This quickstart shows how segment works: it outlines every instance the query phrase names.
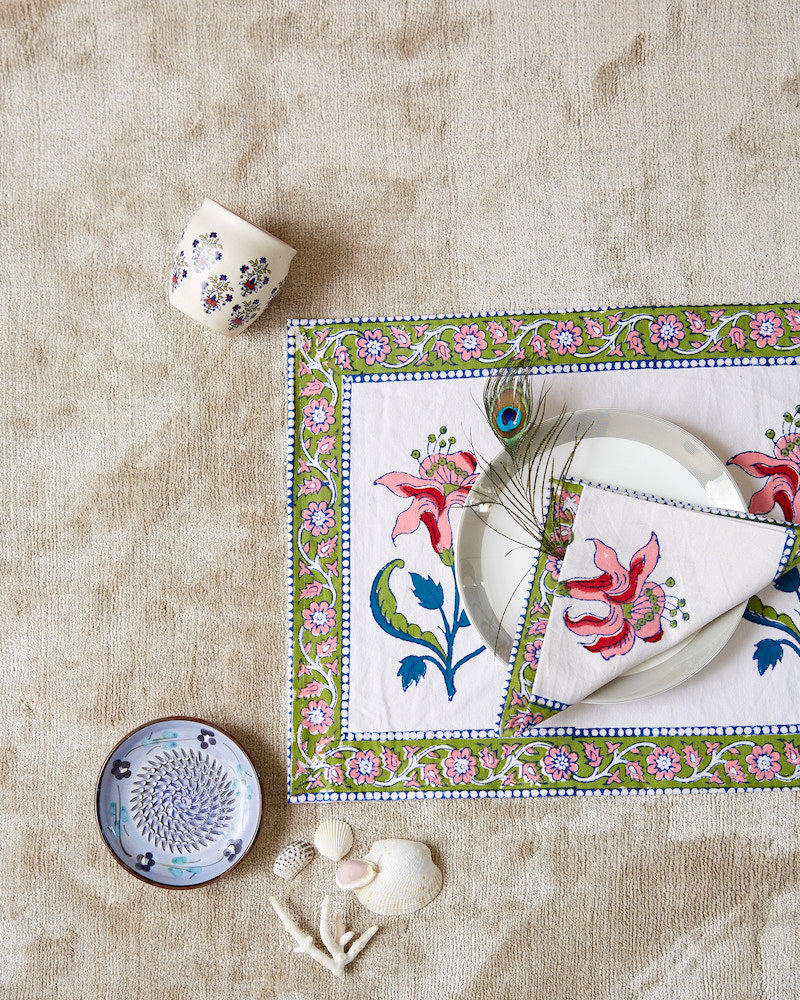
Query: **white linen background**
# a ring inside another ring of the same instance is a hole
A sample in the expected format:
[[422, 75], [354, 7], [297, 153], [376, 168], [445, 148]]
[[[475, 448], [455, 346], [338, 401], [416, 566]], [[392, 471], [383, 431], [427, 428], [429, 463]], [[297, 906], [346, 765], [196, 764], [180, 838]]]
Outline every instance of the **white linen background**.
[[[400, 610], [423, 627], [440, 625], [439, 613], [422, 610], [411, 592], [408, 571], [427, 573], [444, 584], [447, 602], [450, 573], [438, 560], [423, 524], [412, 534], [390, 539], [396, 517], [412, 502], [373, 482], [388, 471], [417, 472], [411, 450], [425, 451], [428, 433], [447, 425], [447, 436], [456, 435], [455, 450], [475, 450], [487, 458], [499, 449], [481, 409], [482, 377], [444, 377], [411, 381], [354, 383], [351, 398], [351, 562], [348, 732], [453, 731], [495, 729], [508, 671], [486, 651], [456, 672], [456, 696], [449, 702], [439, 673], [429, 666], [427, 676], [404, 692], [397, 674], [399, 659], [420, 649], [386, 635], [373, 620], [369, 610], [369, 591], [376, 572], [391, 559], [404, 558], [405, 567], [394, 572], [391, 582]], [[622, 409], [672, 420], [698, 437], [723, 463], [740, 451], [771, 451], [763, 431], [780, 425], [782, 414], [800, 402], [796, 365], [725, 365], [712, 367], [538, 374], [549, 387], [548, 416], [557, 413], [561, 407]], [[543, 723], [550, 726], [599, 727], [770, 725], [800, 721], [800, 692], [789, 656], [761, 677], [753, 661], [753, 643], [766, 633], [744, 621], [722, 652], [691, 680], [657, 697], [613, 705], [576, 705]], [[728, 467], [746, 500], [764, 483], [732, 466]], [[791, 608], [786, 596], [770, 586], [763, 594], [764, 601], [781, 610]], [[474, 629], [469, 629], [470, 646], [465, 632], [459, 637], [465, 651], [480, 644]]]

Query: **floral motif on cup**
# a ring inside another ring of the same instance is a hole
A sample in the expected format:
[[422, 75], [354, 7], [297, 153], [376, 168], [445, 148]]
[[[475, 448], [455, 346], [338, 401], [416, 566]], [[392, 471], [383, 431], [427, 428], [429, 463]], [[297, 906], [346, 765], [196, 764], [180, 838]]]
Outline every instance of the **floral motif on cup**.
[[263, 256], [240, 266], [239, 287], [242, 295], [252, 294], [262, 287], [268, 284], [270, 276], [270, 270], [267, 258]]
[[454, 335], [454, 349], [460, 356], [463, 362], [480, 358], [483, 351], [487, 346], [485, 336], [476, 323], [461, 325]]
[[348, 776], [358, 784], [372, 784], [381, 769], [381, 764], [379, 759], [370, 749], [357, 751], [349, 760], [347, 766]]
[[209, 314], [218, 310], [224, 305], [232, 300], [232, 294], [233, 290], [225, 274], [221, 274], [207, 278], [202, 284], [201, 289], [202, 295], [201, 302], [204, 312]]
[[650, 339], [659, 349], [664, 351], [676, 348], [685, 336], [685, 329], [683, 323], [673, 314], [659, 315], [657, 321], [650, 324], [651, 335]]
[[307, 508], [302, 511], [302, 518], [304, 523], [304, 527], [315, 537], [328, 533], [334, 524], [334, 513], [332, 508], [324, 501], [317, 502], [313, 500]]
[[175, 290], [187, 276], [187, 271], [185, 254], [182, 249], [177, 255], [172, 265], [171, 280], [170, 286], [171, 290]]
[[271, 303], [280, 292], [284, 286], [286, 280], [285, 276], [281, 281], [274, 285], [269, 295], [268, 303], [267, 304]]
[[330, 706], [324, 700], [311, 701], [301, 709], [302, 724], [311, 734], [323, 734], [329, 729], [333, 719], [333, 712]]
[[365, 330], [363, 336], [356, 338], [357, 353], [358, 357], [364, 360], [367, 365], [383, 362], [390, 352], [391, 348], [388, 338], [383, 335], [380, 329]]
[[565, 780], [578, 770], [578, 754], [571, 750], [569, 746], [565, 745], [560, 747], [551, 746], [542, 760], [542, 766], [545, 772], [552, 778], [557, 781]]
[[302, 614], [305, 627], [309, 629], [314, 636], [325, 635], [335, 627], [336, 621], [336, 613], [329, 603], [324, 601], [318, 602], [311, 602], [309, 607], [302, 610]]
[[680, 757], [672, 746], [656, 747], [646, 758], [647, 768], [648, 773], [655, 776], [657, 780], [672, 780], [680, 770], [682, 765]]
[[252, 322], [260, 313], [260, 300], [256, 298], [251, 300], [246, 300], [239, 304], [233, 306], [231, 316], [229, 320], [229, 330], [240, 329]]
[[155, 864], [156, 863], [153, 855], [150, 851], [136, 856], [135, 868], [143, 872], [148, 873]]
[[766, 743], [762, 746], [754, 745], [752, 751], [745, 759], [749, 772], [754, 775], [758, 781], [772, 780], [780, 771], [781, 766], [779, 753], [775, 751], [771, 743]]
[[192, 242], [192, 259], [195, 272], [200, 273], [208, 270], [218, 261], [222, 258], [223, 247], [215, 231], [206, 234], [202, 234]]
[[445, 773], [452, 783], [457, 784], [469, 782], [476, 774], [476, 760], [467, 747], [453, 749], [443, 762], [443, 766]]

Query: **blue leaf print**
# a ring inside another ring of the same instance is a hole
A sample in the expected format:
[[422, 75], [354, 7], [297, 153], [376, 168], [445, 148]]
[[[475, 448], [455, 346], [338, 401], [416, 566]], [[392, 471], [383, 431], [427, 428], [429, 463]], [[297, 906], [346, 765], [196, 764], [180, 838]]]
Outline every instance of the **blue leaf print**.
[[444, 601], [444, 593], [442, 585], [434, 581], [430, 576], [424, 577], [417, 573], [410, 572], [413, 591], [421, 607], [431, 610], [437, 610], [443, 607]]
[[777, 578], [772, 585], [778, 590], [785, 593], [800, 592], [800, 574], [797, 567], [793, 567], [791, 570]]
[[416, 684], [426, 675], [426, 664], [423, 658], [413, 655], [408, 655], [401, 660], [398, 675], [401, 679], [404, 692], [409, 689], [412, 683]]
[[759, 641], [756, 645], [753, 657], [757, 664], [758, 671], [760, 676], [764, 675], [768, 669], [774, 668], [776, 664], [782, 660], [783, 654], [783, 648], [780, 642], [768, 638]]

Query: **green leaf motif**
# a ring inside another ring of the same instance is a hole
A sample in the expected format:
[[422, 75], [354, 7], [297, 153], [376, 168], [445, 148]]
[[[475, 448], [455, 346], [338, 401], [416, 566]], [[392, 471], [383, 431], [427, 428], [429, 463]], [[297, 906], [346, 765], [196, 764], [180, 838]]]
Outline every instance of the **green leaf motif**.
[[750, 597], [747, 607], [747, 611], [769, 622], [773, 622], [780, 626], [785, 630], [796, 636], [800, 641], [800, 633], [794, 620], [788, 615], [784, 613], [778, 613], [773, 607], [763, 604], [757, 596]]
[[395, 569], [404, 567], [404, 560], [396, 559], [384, 566], [377, 574], [373, 582], [370, 598], [370, 604], [373, 615], [382, 629], [390, 635], [425, 646], [437, 653], [445, 661], [446, 655], [435, 634], [421, 629], [417, 624], [409, 622], [397, 608], [397, 601], [389, 586], [390, 575]]

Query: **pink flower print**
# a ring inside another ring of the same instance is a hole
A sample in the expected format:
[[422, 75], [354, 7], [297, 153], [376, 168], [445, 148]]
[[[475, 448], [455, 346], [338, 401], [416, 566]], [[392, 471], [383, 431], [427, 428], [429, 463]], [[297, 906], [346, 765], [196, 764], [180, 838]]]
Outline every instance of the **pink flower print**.
[[683, 323], [677, 319], [675, 314], [659, 315], [657, 322], [650, 324], [651, 335], [650, 340], [661, 350], [675, 349], [684, 337], [685, 333]]
[[546, 559], [545, 569], [554, 579], [558, 580], [562, 565], [562, 560], [553, 555], [548, 555]]
[[800, 761], [800, 752], [791, 741], [784, 744], [784, 750], [787, 761], [792, 764], [797, 765]]
[[306, 397], [317, 396], [324, 388], [324, 384], [317, 378], [314, 379], [306, 383], [301, 390], [301, 396]]
[[543, 358], [547, 357], [548, 351], [547, 345], [543, 337], [539, 334], [535, 334], [531, 337], [530, 344], [531, 350], [540, 357]]
[[639, 333], [634, 327], [631, 327], [626, 336], [626, 345], [637, 355], [647, 355]]
[[545, 772], [556, 781], [566, 780], [569, 776], [578, 770], [578, 757], [577, 752], [571, 751], [569, 746], [565, 745], [560, 747], [551, 746], [542, 760], [542, 766]]
[[298, 693], [298, 697], [313, 697], [317, 695], [321, 692], [322, 688], [321, 682], [314, 680], [302, 688]]
[[767, 312], [758, 312], [755, 318], [750, 321], [751, 334], [750, 338], [754, 340], [759, 348], [775, 345], [783, 334], [782, 322], [772, 309]]
[[569, 610], [564, 613], [564, 622], [571, 631], [580, 636], [594, 636], [595, 640], [583, 647], [590, 652], [598, 652], [607, 660], [630, 651], [637, 637], [652, 644], [663, 637], [661, 618], [665, 608], [666, 596], [662, 586], [647, 581], [659, 558], [659, 546], [656, 534], [651, 533], [650, 541], [633, 555], [629, 568], [623, 567], [614, 549], [598, 539], [593, 539], [595, 547], [595, 565], [602, 571], [598, 576], [588, 579], [574, 579], [562, 582], [568, 595], [579, 599], [605, 603], [609, 611], [604, 618], [591, 613], [575, 619], [570, 616]]
[[393, 773], [397, 771], [400, 765], [400, 762], [397, 756], [391, 748], [387, 747], [383, 747], [381, 755], [384, 766], [389, 771]]
[[644, 776], [640, 764], [634, 761], [627, 763], [625, 768], [628, 776], [630, 778], [637, 781], [644, 781]]
[[332, 723], [333, 715], [331, 707], [325, 701], [319, 700], [317, 701], [310, 701], [301, 711], [302, 724], [311, 734], [321, 734], [326, 732]]
[[498, 344], [507, 343], [508, 338], [506, 329], [500, 324], [495, 321], [490, 321], [487, 325], [487, 329], [491, 335], [493, 343]]
[[710, 312], [711, 320], [713, 324], [717, 324], [722, 317], [726, 314], [724, 309], [719, 309], [715, 310], [711, 309]]
[[308, 477], [302, 483], [299, 492], [300, 495], [306, 495], [318, 492], [322, 488], [322, 483], [320, 479], [316, 477]]
[[518, 736], [525, 735], [531, 727], [535, 726], [542, 721], [542, 716], [533, 714], [529, 709], [523, 712], [516, 713], [510, 717], [505, 727], [513, 731]]
[[524, 661], [533, 665], [534, 669], [538, 666], [539, 661], [543, 644], [543, 640], [540, 638], [526, 644], [524, 654]]
[[599, 767], [602, 760], [602, 755], [598, 748], [591, 742], [584, 745], [584, 752], [590, 765], [593, 767]]
[[480, 762], [485, 769], [492, 770], [498, 765], [498, 758], [490, 748], [484, 747], [480, 752], [479, 756]]
[[335, 610], [331, 608], [328, 602], [312, 602], [309, 607], [302, 610], [302, 614], [305, 627], [311, 630], [312, 635], [317, 636], [327, 634], [335, 626], [336, 620]]
[[590, 338], [601, 338], [604, 332], [602, 324], [590, 317], [584, 317], [584, 321], [586, 326], [586, 330]]
[[614, 313], [616, 314], [611, 314], [607, 317], [608, 327], [609, 331], [613, 330], [621, 318], [622, 313]]
[[453, 508], [463, 506], [477, 478], [477, 461], [474, 455], [468, 452], [428, 454], [420, 463], [418, 476], [402, 472], [387, 473], [376, 480], [374, 484], [384, 486], [397, 496], [411, 498], [412, 503], [396, 520], [391, 536], [393, 541], [400, 535], [414, 532], [422, 523], [427, 528], [433, 549], [439, 554], [451, 548], [453, 543], [450, 515]]
[[329, 769], [327, 773], [327, 778], [330, 783], [337, 785], [344, 785], [344, 775], [340, 766], [334, 766]]
[[685, 745], [683, 748], [683, 754], [686, 761], [689, 766], [695, 768], [700, 764], [701, 758], [696, 749], [691, 745]]
[[479, 328], [477, 324], [465, 324], [454, 334], [454, 349], [460, 355], [462, 360], [466, 362], [480, 357], [487, 344], [484, 334]]
[[319, 596], [323, 589], [323, 583], [317, 580], [313, 580], [306, 585], [300, 593], [300, 597], [306, 599]]
[[800, 332], [800, 311], [793, 309], [786, 309], [786, 316], [789, 322], [790, 329], [794, 332]]
[[700, 315], [691, 311], [686, 311], [685, 315], [689, 323], [690, 329], [694, 334], [699, 335], [706, 331], [706, 324]]
[[426, 783], [435, 786], [440, 786], [442, 782], [441, 774], [435, 764], [430, 763], [423, 766], [423, 776]]
[[343, 369], [348, 370], [352, 369], [351, 359], [348, 350], [342, 345], [338, 345], [333, 352], [333, 356], [338, 365]]
[[411, 345], [411, 337], [405, 329], [393, 326], [390, 326], [390, 331], [397, 347], [406, 348]]
[[780, 760], [780, 754], [774, 750], [772, 743], [766, 743], [762, 746], [754, 746], [751, 754], [746, 757], [749, 772], [754, 774], [759, 781], [772, 780], [779, 772], [781, 767]]
[[208, 314], [218, 310], [225, 304], [232, 300], [232, 288], [225, 274], [208, 277], [201, 285], [201, 302], [204, 312]]
[[347, 768], [350, 778], [360, 785], [373, 783], [381, 768], [380, 760], [370, 749], [357, 751], [348, 761]]
[[334, 524], [334, 510], [324, 501], [317, 502], [313, 500], [307, 508], [302, 511], [302, 517], [305, 529], [310, 531], [314, 537], [328, 533]]
[[337, 650], [337, 637], [335, 635], [329, 637], [317, 645], [317, 654], [320, 656], [325, 657], [330, 655]]
[[737, 783], [745, 783], [747, 780], [746, 776], [740, 764], [734, 760], [728, 760], [724, 762], [724, 770], [729, 779]]
[[318, 452], [322, 454], [329, 454], [335, 446], [336, 440], [336, 436], [328, 435], [321, 438], [318, 443]]
[[449, 347], [444, 341], [437, 341], [434, 345], [433, 351], [441, 361], [445, 362], [449, 360], [451, 356], [451, 352]]
[[582, 328], [575, 325], [573, 321], [568, 321], [559, 321], [550, 331], [549, 338], [550, 344], [561, 357], [567, 354], [574, 354], [582, 342]]
[[673, 780], [676, 774], [680, 771], [682, 766], [680, 756], [670, 745], [663, 747], [656, 747], [646, 758], [648, 773], [655, 776], [657, 780]]
[[465, 783], [471, 780], [476, 772], [476, 760], [467, 747], [459, 749], [453, 749], [443, 762], [444, 771], [453, 784]]
[[731, 344], [740, 350], [744, 348], [746, 342], [744, 332], [739, 326], [732, 326], [729, 332], [729, 337]]
[[322, 433], [328, 430], [334, 422], [335, 414], [334, 406], [323, 397], [311, 400], [303, 409], [304, 425], [314, 433]]
[[369, 365], [383, 362], [390, 352], [391, 348], [388, 338], [377, 328], [371, 331], [367, 330], [363, 335], [356, 340], [357, 352], [358, 357], [362, 359]]
[[752, 495], [748, 509], [751, 514], [768, 514], [776, 504], [787, 521], [800, 523], [800, 433], [785, 433], [774, 441], [774, 456], [755, 451], [741, 453], [728, 460], [728, 465], [736, 465], [753, 477], [766, 477], [766, 484]]
[[541, 779], [534, 762], [529, 761], [522, 764], [521, 771], [521, 776], [522, 780], [536, 784], [541, 784]]

